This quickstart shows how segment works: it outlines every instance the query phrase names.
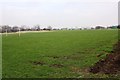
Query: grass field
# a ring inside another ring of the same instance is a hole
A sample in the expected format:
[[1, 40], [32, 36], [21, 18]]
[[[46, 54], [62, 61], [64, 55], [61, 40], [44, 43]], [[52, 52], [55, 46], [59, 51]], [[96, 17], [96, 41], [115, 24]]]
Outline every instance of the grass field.
[[[88, 72], [87, 69], [95, 63], [102, 58], [104, 58], [106, 54], [109, 54], [112, 50], [113, 45], [117, 42], [118, 37], [118, 33], [117, 30], [74, 30], [72, 31], [58, 31], [39, 33], [23, 33], [19, 38], [17, 34], [10, 34], [7, 36], [3, 35], [2, 38], [2, 47], [3, 53], [2, 51], [3, 59], [3, 78], [51, 78], [76, 78], [99, 77], [108, 77], [108, 75], [98, 74], [93, 74]], [[98, 57], [97, 57], [100, 53], [101, 55], [102, 56]]]

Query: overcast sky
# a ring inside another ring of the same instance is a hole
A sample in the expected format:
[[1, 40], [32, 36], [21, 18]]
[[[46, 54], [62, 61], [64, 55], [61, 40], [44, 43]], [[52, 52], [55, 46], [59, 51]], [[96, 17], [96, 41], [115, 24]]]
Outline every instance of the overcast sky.
[[18, 26], [22, 25], [26, 25], [33, 26], [38, 24], [44, 27], [49, 26], [49, 25], [53, 27], [88, 27], [100, 25], [102, 26], [117, 25], [118, 23], [118, 0], [0, 0], [0, 25], [18, 25]]

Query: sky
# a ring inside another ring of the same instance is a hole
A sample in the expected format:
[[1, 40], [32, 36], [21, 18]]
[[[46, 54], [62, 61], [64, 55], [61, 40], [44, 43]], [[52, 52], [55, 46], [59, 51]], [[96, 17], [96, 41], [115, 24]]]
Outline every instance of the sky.
[[68, 28], [77, 27], [94, 27], [99, 25], [100, 26], [106, 26], [117, 25], [118, 23], [118, 1], [120, 0], [0, 0], [0, 25], [11, 25], [11, 26], [15, 25], [22, 26], [20, 25], [25, 25], [32, 26], [39, 25], [42, 27], [51, 26], [56, 28], [63, 27], [70, 27]]

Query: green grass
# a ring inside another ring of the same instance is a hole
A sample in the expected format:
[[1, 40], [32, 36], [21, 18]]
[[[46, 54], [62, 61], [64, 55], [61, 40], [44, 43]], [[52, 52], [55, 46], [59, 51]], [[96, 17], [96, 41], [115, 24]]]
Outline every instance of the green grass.
[[[110, 53], [112, 50], [113, 45], [117, 42], [118, 37], [117, 30], [84, 30], [80, 31], [75, 30], [71, 31], [58, 31], [39, 33], [23, 33], [19, 38], [17, 34], [10, 34], [7, 36], [3, 35], [2, 40], [3, 60], [3, 78], [29, 78], [74, 78], [79, 77], [77, 78], [83, 77], [81, 78], [92, 77], [109, 77], [106, 75], [88, 73], [86, 70], [84, 70], [95, 64], [99, 59], [104, 58], [106, 54]], [[36, 62], [34, 61], [44, 63], [43, 65], [36, 65], [32, 62]], [[51, 66], [54, 64], [63, 65], [61, 66]], [[99, 54], [103, 54], [102, 56], [98, 57], [96, 56]]]

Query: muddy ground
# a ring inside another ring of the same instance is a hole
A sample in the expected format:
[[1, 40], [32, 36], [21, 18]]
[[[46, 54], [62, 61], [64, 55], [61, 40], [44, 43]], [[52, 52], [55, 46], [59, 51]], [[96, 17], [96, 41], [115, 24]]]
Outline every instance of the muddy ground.
[[115, 74], [120, 73], [120, 41], [117, 42], [119, 43], [117, 43], [113, 46], [113, 50], [112, 53], [111, 53], [105, 56], [107, 57], [104, 59], [99, 60], [94, 66], [90, 67], [89, 71], [93, 73], [98, 73], [111, 74]]

